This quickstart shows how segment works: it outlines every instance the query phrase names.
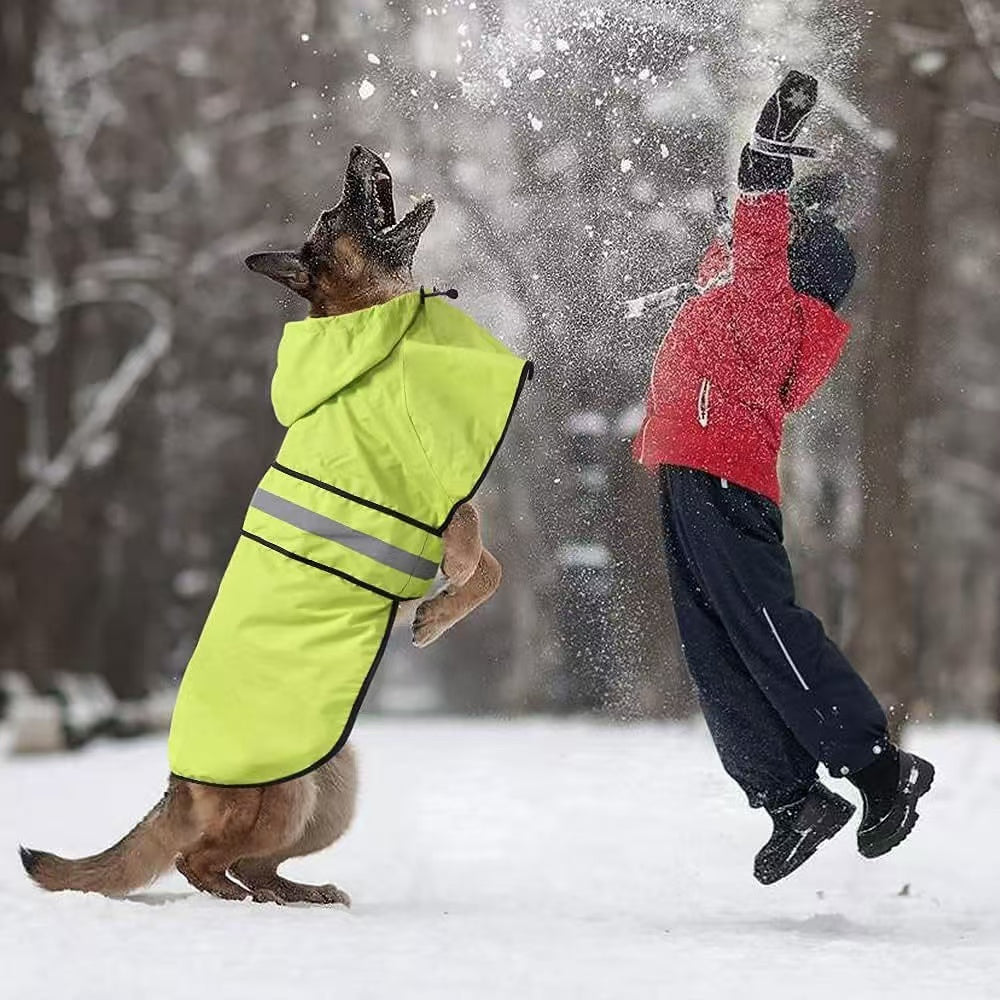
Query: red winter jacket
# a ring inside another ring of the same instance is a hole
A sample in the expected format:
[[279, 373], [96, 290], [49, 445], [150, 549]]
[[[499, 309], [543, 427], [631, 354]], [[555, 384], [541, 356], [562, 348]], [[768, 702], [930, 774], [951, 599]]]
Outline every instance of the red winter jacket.
[[[648, 467], [670, 464], [704, 470], [780, 502], [777, 463], [785, 415], [803, 406], [831, 372], [846, 342], [849, 328], [825, 303], [794, 290], [790, 284], [788, 258], [789, 210], [787, 193], [744, 194], [738, 199], [733, 226], [731, 277], [683, 304], [654, 361], [645, 419], [632, 447], [636, 458]], [[701, 288], [719, 277], [731, 265], [725, 245], [718, 241], [710, 247], [697, 277]]]

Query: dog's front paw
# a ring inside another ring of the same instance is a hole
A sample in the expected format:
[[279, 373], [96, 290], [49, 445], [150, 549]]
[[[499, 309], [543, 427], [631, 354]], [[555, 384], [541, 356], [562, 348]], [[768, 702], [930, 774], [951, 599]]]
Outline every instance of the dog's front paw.
[[414, 645], [419, 648], [424, 648], [432, 643], [441, 636], [451, 623], [448, 617], [446, 605], [444, 601], [445, 594], [424, 602], [417, 607], [412, 624], [412, 640]]

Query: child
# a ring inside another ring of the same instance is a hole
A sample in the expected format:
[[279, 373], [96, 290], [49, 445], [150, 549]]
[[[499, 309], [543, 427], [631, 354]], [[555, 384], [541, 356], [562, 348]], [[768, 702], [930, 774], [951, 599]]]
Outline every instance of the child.
[[804, 406], [833, 369], [850, 329], [835, 313], [853, 281], [855, 264], [846, 240], [827, 215], [805, 221], [790, 243], [788, 187], [792, 179], [791, 153], [809, 153], [793, 145], [803, 121], [816, 104], [816, 79], [791, 71], [762, 109], [752, 143], [743, 149], [739, 173], [740, 194], [733, 223], [730, 277], [712, 276], [730, 256], [718, 242], [710, 250], [698, 279], [704, 291], [682, 307], [655, 361], [646, 417], [635, 443], [636, 456], [646, 466], [661, 470], [668, 570], [684, 654], [723, 767], [745, 791], [752, 807], [765, 807], [773, 821], [773, 834], [755, 858], [754, 875], [766, 885], [789, 875], [847, 823], [855, 808], [817, 779], [818, 762], [860, 789], [865, 807], [858, 834], [859, 852], [872, 859], [889, 851], [907, 836], [917, 819], [916, 802], [931, 787], [933, 765], [891, 744], [883, 709], [813, 614], [795, 604], [793, 577], [783, 542], [777, 464], [785, 415]]

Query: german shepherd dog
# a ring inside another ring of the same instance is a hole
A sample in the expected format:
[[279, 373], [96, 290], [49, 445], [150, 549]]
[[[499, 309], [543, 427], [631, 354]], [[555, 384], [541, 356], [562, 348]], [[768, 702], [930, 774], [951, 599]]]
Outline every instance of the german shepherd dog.
[[[306, 885], [283, 878], [276, 871], [285, 860], [317, 852], [335, 843], [347, 830], [355, 810], [358, 775], [354, 751], [348, 744], [332, 759], [303, 777], [261, 787], [226, 787], [197, 784], [172, 776], [162, 800], [121, 841], [102, 853], [76, 861], [22, 847], [21, 858], [28, 875], [44, 889], [88, 891], [119, 897], [147, 885], [174, 865], [194, 887], [221, 898], [292, 903], [350, 903], [348, 895], [335, 885]], [[312, 317], [335, 316], [381, 304], [413, 290], [412, 261], [421, 237], [435, 211], [434, 201], [425, 197], [397, 222], [393, 202], [393, 180], [385, 161], [360, 145], [352, 150], [346, 172], [343, 196], [337, 207], [322, 212], [299, 251], [264, 251], [246, 259], [249, 268], [278, 282], [309, 301]], [[502, 574], [497, 559], [482, 546], [478, 511], [467, 503], [456, 512], [443, 536], [445, 590], [418, 605], [412, 624], [414, 644], [424, 647], [496, 592]]]

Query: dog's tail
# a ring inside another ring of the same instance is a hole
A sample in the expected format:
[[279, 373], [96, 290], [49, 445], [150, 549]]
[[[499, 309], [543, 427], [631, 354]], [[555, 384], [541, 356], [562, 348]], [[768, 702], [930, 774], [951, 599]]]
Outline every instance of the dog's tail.
[[169, 868], [182, 847], [180, 834], [182, 805], [178, 802], [177, 788], [172, 785], [153, 809], [120, 841], [102, 853], [79, 859], [68, 859], [46, 852], [20, 848], [21, 860], [26, 872], [37, 885], [49, 891], [70, 890], [99, 893], [112, 897], [119, 897], [147, 885]]

